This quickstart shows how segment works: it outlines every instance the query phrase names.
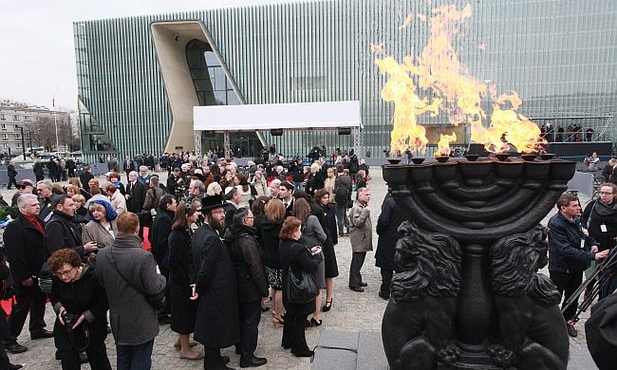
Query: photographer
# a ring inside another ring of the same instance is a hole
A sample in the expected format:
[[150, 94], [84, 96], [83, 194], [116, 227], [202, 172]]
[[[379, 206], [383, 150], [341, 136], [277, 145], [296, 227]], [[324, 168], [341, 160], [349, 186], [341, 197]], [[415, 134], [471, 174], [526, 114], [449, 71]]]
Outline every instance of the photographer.
[[86, 264], [82, 264], [80, 256], [74, 249], [63, 248], [54, 252], [48, 260], [49, 267], [55, 276], [52, 285], [51, 303], [57, 316], [53, 330], [55, 345], [60, 355], [63, 370], [81, 369], [79, 352], [85, 350], [90, 361], [91, 370], [112, 370], [106, 351], [105, 340], [107, 336], [107, 325], [106, 312], [108, 308], [105, 292], [98, 280], [93, 267]]

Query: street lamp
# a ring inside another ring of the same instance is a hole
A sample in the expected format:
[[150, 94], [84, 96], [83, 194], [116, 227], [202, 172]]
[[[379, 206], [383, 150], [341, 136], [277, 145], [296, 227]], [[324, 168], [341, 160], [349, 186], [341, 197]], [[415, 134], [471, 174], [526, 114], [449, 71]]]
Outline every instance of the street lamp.
[[23, 159], [26, 160], [26, 156], [24, 132], [23, 125], [22, 127], [21, 125], [16, 127], [20, 129], [20, 133], [22, 144], [22, 151]]

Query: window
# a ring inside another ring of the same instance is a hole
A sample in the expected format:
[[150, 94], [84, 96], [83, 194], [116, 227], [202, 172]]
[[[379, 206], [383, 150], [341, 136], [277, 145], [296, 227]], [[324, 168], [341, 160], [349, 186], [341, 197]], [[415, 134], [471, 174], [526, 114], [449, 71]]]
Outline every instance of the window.
[[1, 124], [1, 129], [3, 130], [7, 130], [6, 124]]
[[0, 114], [0, 120], [5, 120], [5, 115], [4, 114]]
[[19, 116], [18, 115], [14, 115], [13, 118], [14, 121], [19, 121]]
[[18, 142], [16, 146], [18, 147], [16, 148], [21, 148], [21, 143]]
[[2, 134], [2, 138], [6, 140], [7, 138], [8, 140], [8, 134]]
[[24, 121], [30, 121], [30, 116], [24, 116]]
[[15, 139], [20, 139], [20, 134], [15, 134], [14, 137], [15, 135]]

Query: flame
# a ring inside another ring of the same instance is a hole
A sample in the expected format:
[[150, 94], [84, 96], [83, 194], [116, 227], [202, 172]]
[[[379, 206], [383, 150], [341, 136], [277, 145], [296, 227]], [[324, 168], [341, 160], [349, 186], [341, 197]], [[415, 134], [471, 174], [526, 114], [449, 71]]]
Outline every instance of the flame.
[[[375, 61], [381, 73], [389, 76], [380, 94], [385, 101], [394, 102], [393, 129], [391, 135], [391, 150], [403, 152], [411, 146], [414, 152], [424, 152], [428, 142], [425, 128], [419, 124], [420, 116], [426, 113], [434, 117], [444, 111], [450, 124], [465, 124], [470, 126], [472, 141], [483, 143], [489, 151], [504, 151], [517, 150], [521, 152], [537, 151], [539, 145], [544, 143], [537, 125], [516, 111], [523, 102], [514, 91], [497, 96], [496, 85], [481, 82], [468, 74], [466, 68], [460, 62], [451, 41], [456, 36], [462, 33], [464, 21], [472, 16], [472, 7], [468, 3], [461, 11], [453, 5], [446, 5], [433, 9], [430, 16], [418, 13], [414, 15], [422, 21], [428, 21], [429, 29], [429, 38], [427, 44], [417, 57], [408, 56], [400, 63], [383, 54], [383, 43], [370, 46], [374, 53], [381, 56]], [[440, 154], [449, 153], [449, 143], [456, 140], [456, 135], [442, 135], [438, 145]], [[400, 28], [407, 27], [413, 20], [414, 14], [409, 14]], [[488, 116], [482, 106], [492, 105]], [[486, 48], [486, 44], [480, 44], [480, 50]]]
[[438, 149], [436, 153], [435, 153], [437, 157], [439, 155], [444, 156], [449, 156], [451, 152], [450, 143], [456, 140], [457, 138], [455, 133], [452, 133], [452, 135], [441, 134], [440, 136], [440, 140], [438, 142]]

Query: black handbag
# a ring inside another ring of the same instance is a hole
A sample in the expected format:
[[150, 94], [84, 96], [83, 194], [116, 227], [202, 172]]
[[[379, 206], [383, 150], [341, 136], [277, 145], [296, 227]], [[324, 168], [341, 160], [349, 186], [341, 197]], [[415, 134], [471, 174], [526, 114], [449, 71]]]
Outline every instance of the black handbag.
[[155, 310], [159, 311], [164, 308], [166, 302], [165, 293], [164, 289], [157, 294], [147, 294], [141, 290], [137, 288], [127, 279], [123, 275], [118, 268], [113, 257], [113, 247], [109, 247], [111, 252], [107, 254], [109, 260], [116, 271], [123, 280], [133, 289], [144, 296], [146, 300]]
[[314, 274], [305, 271], [301, 271], [301, 275], [299, 277], [295, 275], [290, 266], [288, 269], [288, 277], [286, 287], [287, 302], [297, 304], [307, 303], [315, 299], [320, 292], [315, 280]]

